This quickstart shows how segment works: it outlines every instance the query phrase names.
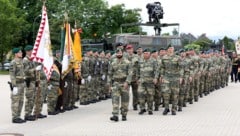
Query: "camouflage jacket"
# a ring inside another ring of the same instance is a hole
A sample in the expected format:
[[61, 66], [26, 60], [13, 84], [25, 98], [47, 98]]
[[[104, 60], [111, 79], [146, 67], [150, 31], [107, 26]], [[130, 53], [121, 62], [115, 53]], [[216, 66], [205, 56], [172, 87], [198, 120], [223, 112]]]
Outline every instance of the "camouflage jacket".
[[148, 58], [150, 59], [145, 60], [147, 59], [141, 59], [139, 62], [138, 70], [137, 75], [138, 78], [141, 83], [153, 83], [153, 79], [158, 79], [159, 75], [159, 69], [158, 65], [159, 66], [157, 61], [152, 58]]
[[16, 86], [18, 82], [22, 82], [20, 83], [24, 82], [25, 77], [24, 68], [23, 64], [22, 59], [13, 59], [10, 64], [9, 71], [10, 77], [13, 87], [15, 87]]
[[162, 75], [164, 79], [165, 78], [176, 80], [180, 78], [181, 77], [183, 77], [183, 69], [181, 67], [181, 61], [179, 57], [180, 56], [174, 55], [165, 55], [162, 59], [162, 64], [161, 73], [160, 71], [161, 77]]
[[123, 57], [124, 58], [119, 59], [117, 58], [113, 59], [113, 60], [110, 65], [110, 68], [108, 72], [108, 78], [107, 80], [108, 84], [112, 83], [112, 81], [114, 82], [118, 82], [122, 83], [126, 82], [130, 84], [130, 83], [132, 80], [132, 68], [131, 64], [128, 60]]
[[35, 80], [35, 65], [33, 61], [32, 62], [28, 56], [25, 56], [23, 60], [24, 70], [26, 78], [28, 78], [32, 80]]

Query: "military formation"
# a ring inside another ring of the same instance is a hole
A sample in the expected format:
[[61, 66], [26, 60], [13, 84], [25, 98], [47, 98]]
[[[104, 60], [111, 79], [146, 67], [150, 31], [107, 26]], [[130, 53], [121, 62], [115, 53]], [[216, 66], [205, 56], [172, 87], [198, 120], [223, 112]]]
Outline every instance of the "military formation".
[[[111, 121], [119, 121], [119, 114], [121, 114], [123, 122], [127, 120], [127, 116], [129, 104], [130, 91], [131, 89], [133, 98], [132, 106], [133, 110], [138, 111], [140, 116], [147, 112], [150, 116], [162, 107], [163, 115], [167, 115], [170, 111], [173, 116], [184, 109], [182, 108], [199, 100], [198, 99], [218, 89], [223, 88], [228, 85], [228, 79], [232, 69], [232, 63], [228, 56], [216, 51], [210, 51], [198, 53], [192, 49], [180, 50], [176, 52], [172, 46], [169, 46], [165, 49], [156, 50], [147, 48], [143, 50], [140, 46], [135, 50], [131, 44], [124, 45], [117, 42], [115, 51], [105, 51], [94, 48], [88, 48], [83, 54], [83, 59], [79, 69], [72, 68], [64, 77], [61, 73], [62, 65], [60, 59], [60, 51], [56, 51], [55, 56], [52, 74], [48, 81], [44, 72], [42, 64], [33, 62], [30, 58], [33, 47], [28, 44], [24, 49], [27, 55], [23, 58], [21, 48], [15, 48], [12, 50], [14, 57], [10, 64], [10, 76], [12, 88], [11, 98], [12, 120], [13, 123], [23, 123], [27, 121], [34, 121], [40, 118], [45, 118], [48, 116], [42, 114], [42, 108], [45, 101], [47, 104], [47, 111], [48, 115], [55, 115], [78, 108], [75, 104], [77, 101], [81, 105], [87, 105], [112, 98], [112, 115], [110, 118]], [[25, 106], [24, 119], [21, 118], [21, 112], [25, 101]]]

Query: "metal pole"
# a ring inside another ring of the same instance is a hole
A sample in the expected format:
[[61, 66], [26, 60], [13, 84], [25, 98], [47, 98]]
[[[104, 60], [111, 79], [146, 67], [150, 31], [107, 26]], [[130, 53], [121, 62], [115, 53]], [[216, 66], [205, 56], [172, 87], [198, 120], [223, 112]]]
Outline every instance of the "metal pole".
[[37, 19], [38, 18], [42, 16], [40, 15], [34, 18], [33, 27], [32, 34], [33, 32], [32, 39], [34, 45], [35, 43], [34, 44], [34, 39], [35, 35], [34, 37], [35, 33], [35, 23]]

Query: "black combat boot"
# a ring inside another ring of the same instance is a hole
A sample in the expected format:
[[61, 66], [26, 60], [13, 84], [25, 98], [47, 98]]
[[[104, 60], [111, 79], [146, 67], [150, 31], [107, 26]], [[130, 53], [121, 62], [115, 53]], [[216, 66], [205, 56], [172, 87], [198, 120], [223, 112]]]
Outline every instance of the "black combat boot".
[[153, 112], [152, 111], [148, 111], [149, 116], [150, 115], [153, 115]]
[[19, 124], [27, 122], [26, 121], [20, 118], [15, 118], [17, 119], [13, 119], [12, 122], [13, 123], [18, 123]]
[[109, 118], [111, 119], [109, 120], [117, 122], [118, 120], [118, 116], [113, 116]]
[[198, 102], [198, 97], [196, 95], [194, 98], [195, 103], [196, 102]]
[[180, 105], [178, 108], [179, 113], [181, 110], [182, 112], [182, 107]]
[[144, 109], [140, 111], [139, 114], [140, 115], [144, 114], [146, 111], [145, 109]]
[[25, 119], [27, 121], [35, 121], [36, 119], [34, 116], [30, 115], [29, 116], [25, 116], [24, 120]]
[[122, 121], [126, 121], [127, 119], [126, 115], [123, 115], [122, 117]]
[[163, 115], [167, 115], [168, 113], [169, 111], [170, 113], [170, 110], [166, 108], [165, 108], [163, 112]]
[[35, 115], [37, 118], [46, 118], [47, 116], [40, 113], [41, 114]]
[[176, 115], [176, 111], [172, 111], [172, 115]]
[[134, 111], [138, 110], [137, 105], [134, 105], [133, 108], [133, 110], [136, 110]]

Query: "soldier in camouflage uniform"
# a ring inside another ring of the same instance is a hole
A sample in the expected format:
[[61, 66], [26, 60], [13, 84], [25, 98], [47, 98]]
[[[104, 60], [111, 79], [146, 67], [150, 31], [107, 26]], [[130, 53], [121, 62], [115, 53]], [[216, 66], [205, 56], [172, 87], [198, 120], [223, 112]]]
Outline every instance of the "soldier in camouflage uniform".
[[81, 80], [80, 91], [79, 95], [80, 101], [80, 105], [85, 105], [89, 104], [89, 101], [88, 92], [90, 88], [90, 85], [88, 80], [89, 72], [89, 62], [87, 57], [89, 56], [85, 56], [84, 58], [83, 56], [83, 59], [81, 63], [81, 71], [80, 69], [81, 75]]
[[[39, 70], [40, 74], [39, 72], [40, 76], [39, 78], [40, 80], [39, 85], [40, 89], [40, 93], [38, 97], [38, 95], [36, 95], [37, 99], [36, 97], [36, 103], [39, 105], [35, 105], [34, 112], [35, 117], [40, 118], [45, 118], [48, 116], [41, 114], [44, 101], [45, 98], [43, 98], [47, 96], [48, 85], [47, 87], [47, 78], [45, 73], [43, 69], [43, 65], [41, 64], [38, 65], [42, 65], [42, 67], [40, 71]], [[37, 87], [36, 89], [38, 89]]]
[[22, 60], [22, 53], [20, 49], [21, 48], [14, 48], [12, 51], [13, 55], [14, 53], [14, 58], [11, 62], [10, 64], [9, 71], [11, 81], [13, 88], [11, 95], [11, 102], [12, 118], [12, 122], [15, 123], [22, 123], [26, 122], [26, 121], [20, 118], [23, 105], [24, 99], [24, 89], [25, 85], [24, 80], [25, 76], [24, 72], [24, 68]]
[[57, 102], [58, 94], [60, 83], [60, 73], [56, 65], [54, 63], [53, 68], [53, 69], [48, 85], [48, 91], [47, 98], [48, 102], [47, 100], [48, 115], [55, 115], [59, 113], [59, 112], [55, 110], [55, 109]]
[[89, 55], [87, 61], [88, 59], [88, 66], [89, 64], [88, 68], [89, 70], [88, 81], [90, 85], [91, 85], [88, 91], [89, 103], [94, 103], [98, 100], [96, 100], [96, 95], [95, 93], [97, 92], [95, 87], [94, 84], [95, 84], [94, 81], [95, 81], [94, 77], [94, 73], [96, 61], [93, 55], [93, 51], [94, 52], [98, 51], [95, 49], [91, 49], [93, 50], [89, 51]]
[[35, 70], [35, 66], [34, 62], [30, 60], [31, 55], [33, 47], [34, 46], [28, 45], [23, 49], [26, 51], [26, 55], [23, 60], [24, 70], [26, 78], [25, 80], [26, 82], [26, 86], [25, 99], [26, 97], [25, 104], [25, 120], [32, 121], [36, 120], [35, 119], [35, 118], [32, 114], [33, 109], [35, 102], [36, 88], [35, 84], [36, 80]]
[[[161, 85], [159, 81], [159, 79], [157, 84], [155, 84], [155, 91], [154, 100], [154, 104], [155, 108], [154, 111], [158, 111], [159, 109], [159, 105], [160, 107], [162, 97], [161, 90]], [[157, 70], [160, 71], [160, 67], [162, 62], [161, 61], [160, 56], [159, 58], [157, 50], [153, 49], [152, 52], [151, 56], [153, 60], [154, 59], [158, 65], [159, 69]]]
[[147, 103], [148, 109], [148, 114], [151, 115], [153, 114], [153, 106], [155, 91], [155, 86], [157, 83], [157, 82], [159, 75], [159, 70], [157, 61], [152, 58], [151, 57], [150, 52], [151, 54], [151, 50], [147, 48], [143, 52], [143, 59], [140, 59], [139, 63], [137, 75], [138, 81], [140, 85], [139, 86], [138, 92], [139, 94], [139, 103], [141, 111], [138, 113], [141, 115], [146, 111], [145, 106], [146, 101]]
[[63, 110], [68, 111], [72, 110], [71, 103], [73, 91], [73, 73], [71, 69], [64, 78], [64, 84], [63, 99]]
[[135, 54], [134, 53], [133, 46], [130, 44], [129, 43], [126, 47], [127, 53], [126, 57], [131, 63], [133, 70], [132, 81], [130, 85], [132, 89], [132, 94], [133, 98], [132, 101], [133, 99], [132, 104], [134, 110], [135, 110], [139, 109], [137, 107], [139, 102], [138, 101], [138, 87], [136, 73], [137, 75], [138, 65], [139, 57]]
[[107, 58], [105, 56], [105, 52], [103, 51], [101, 51], [99, 55], [100, 65], [101, 63], [100, 68], [100, 84], [99, 88], [100, 88], [99, 96], [100, 100], [106, 100], [107, 98], [108, 93], [108, 89], [106, 85], [107, 83], [107, 77], [109, 65]]
[[185, 103], [188, 98], [189, 86], [189, 79], [190, 73], [189, 64], [190, 66], [188, 59], [186, 59], [186, 54], [185, 49], [184, 51], [183, 49], [179, 51], [181, 58], [180, 56], [181, 62], [181, 69], [183, 69], [184, 74], [182, 83], [180, 85], [179, 96], [178, 107], [178, 111], [182, 111], [182, 107], [187, 105], [185, 104], [187, 103]]
[[[116, 54], [116, 58], [113, 59], [113, 61], [110, 66], [108, 80], [108, 84], [109, 84], [113, 83], [111, 89], [112, 87], [112, 97], [113, 113], [112, 111], [113, 116], [109, 119], [113, 121], [118, 121], [119, 108], [121, 109], [122, 119], [124, 121], [128, 120], [127, 119], [127, 115], [129, 103], [129, 86], [127, 86], [131, 83], [132, 73], [131, 63], [126, 59], [123, 56], [123, 50], [121, 49], [117, 49]], [[121, 106], [120, 104], [121, 101]]]
[[168, 115], [166, 114], [170, 111], [169, 108], [169, 103], [171, 97], [172, 99], [172, 115], [176, 115], [177, 106], [178, 102], [179, 88], [179, 84], [181, 84], [183, 75], [183, 69], [181, 69], [181, 62], [179, 56], [176, 56], [174, 53], [174, 47], [170, 46], [168, 48], [168, 55], [164, 56], [162, 59], [162, 66], [160, 74], [161, 75], [162, 89], [164, 101], [164, 104], [165, 108], [163, 112], [163, 115]]

